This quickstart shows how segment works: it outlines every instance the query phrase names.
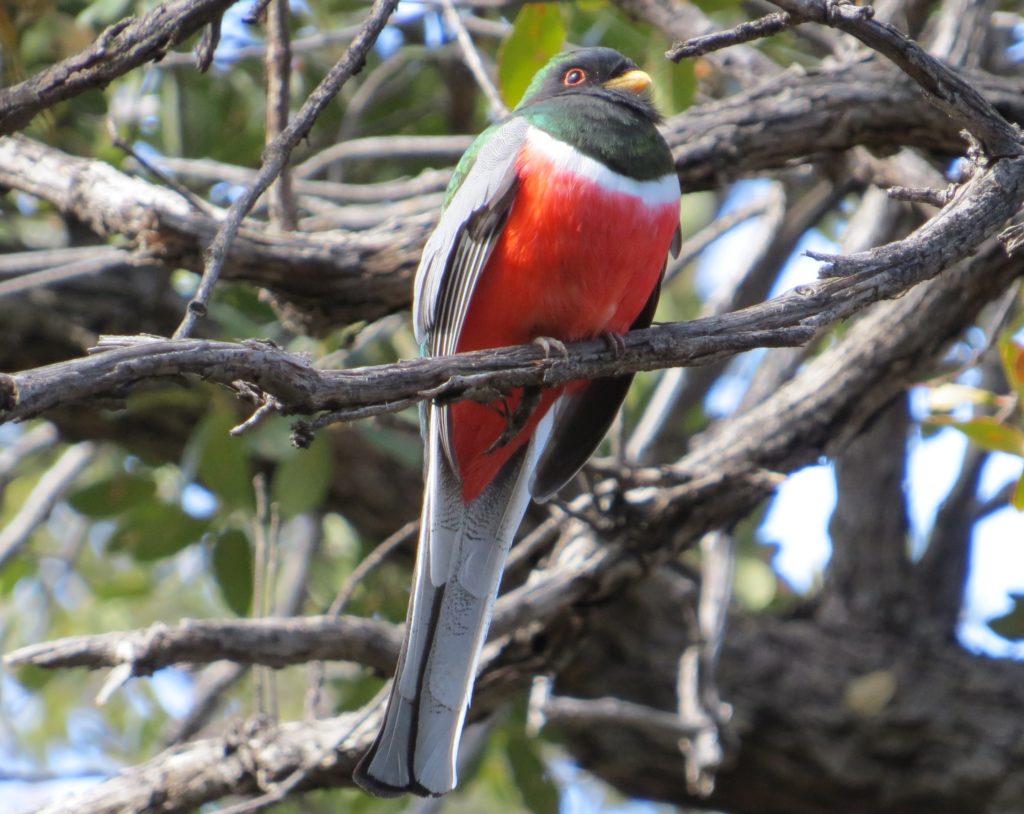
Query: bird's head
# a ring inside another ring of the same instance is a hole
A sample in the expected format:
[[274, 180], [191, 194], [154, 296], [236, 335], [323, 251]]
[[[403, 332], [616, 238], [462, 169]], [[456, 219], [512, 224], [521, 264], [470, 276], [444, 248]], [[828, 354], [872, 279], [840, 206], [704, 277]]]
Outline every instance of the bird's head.
[[560, 53], [551, 59], [534, 77], [516, 110], [520, 110], [536, 103], [564, 97], [587, 95], [602, 98], [640, 110], [655, 122], [661, 119], [650, 98], [651, 77], [631, 60], [614, 49], [602, 47], [595, 47]]

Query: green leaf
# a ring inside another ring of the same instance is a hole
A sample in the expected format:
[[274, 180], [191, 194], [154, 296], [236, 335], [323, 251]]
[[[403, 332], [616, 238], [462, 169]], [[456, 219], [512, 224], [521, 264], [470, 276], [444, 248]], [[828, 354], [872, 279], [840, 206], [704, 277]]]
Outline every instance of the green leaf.
[[178, 506], [156, 501], [152, 501], [131, 509], [123, 515], [108, 544], [109, 551], [128, 553], [138, 561], [152, 561], [173, 555], [187, 546], [198, 541], [208, 528], [208, 521], [192, 517]]
[[230, 435], [230, 430], [237, 423], [234, 416], [225, 410], [213, 410], [199, 425], [190, 442], [185, 469], [192, 468], [202, 483], [223, 503], [232, 508], [253, 509], [255, 502], [252, 481], [252, 472], [249, 457], [245, 446], [240, 438]]
[[1015, 641], [1024, 640], [1024, 594], [1010, 594], [1015, 606], [1006, 614], [988, 620], [987, 624], [994, 632], [1003, 637]]
[[272, 499], [277, 503], [282, 517], [290, 517], [312, 510], [321, 504], [329, 488], [333, 465], [332, 450], [328, 440], [321, 435], [314, 440], [310, 447], [304, 450], [296, 450], [294, 454], [285, 459], [276, 469], [272, 489]]
[[152, 498], [157, 487], [151, 477], [119, 473], [91, 484], [71, 494], [68, 501], [75, 510], [87, 516], [97, 518], [112, 517]]
[[965, 422], [951, 422], [950, 425], [961, 431], [971, 440], [984, 449], [996, 452], [1003, 452], [1013, 455], [1024, 456], [1024, 433], [1019, 428], [1004, 424], [991, 417], [984, 416]]
[[213, 546], [212, 561], [214, 575], [223, 597], [229, 608], [239, 616], [247, 616], [251, 606], [253, 594], [254, 572], [253, 553], [247, 536], [241, 530], [233, 529], [220, 534]]
[[507, 756], [510, 764], [515, 785], [520, 791], [526, 808], [533, 814], [557, 814], [560, 808], [560, 795], [557, 787], [548, 774], [546, 766], [539, 752], [540, 742], [527, 736], [521, 726], [509, 726]]
[[536, 72], [561, 50], [566, 37], [560, 10], [555, 3], [523, 5], [516, 17], [512, 32], [499, 49], [498, 76], [500, 89], [508, 107], [514, 107], [519, 103]]

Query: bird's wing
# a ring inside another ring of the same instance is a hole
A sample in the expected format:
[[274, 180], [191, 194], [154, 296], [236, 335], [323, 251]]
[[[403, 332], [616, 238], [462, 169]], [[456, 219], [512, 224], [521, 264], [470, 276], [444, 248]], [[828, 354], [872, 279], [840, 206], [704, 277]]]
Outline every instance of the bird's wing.
[[[415, 280], [413, 312], [416, 339], [425, 353], [434, 356], [455, 353], [475, 287], [502, 233], [518, 187], [516, 160], [530, 125], [525, 119], [513, 118], [484, 132], [465, 155], [457, 168], [447, 204], [437, 227], [425, 246]], [[446, 409], [438, 425], [442, 450], [454, 469], [455, 464]]]
[[[443, 405], [425, 404], [420, 412], [426, 446], [424, 503], [414, 585], [407, 619], [406, 636], [385, 718], [375, 743], [360, 763], [355, 776], [358, 784], [384, 797], [408, 791], [435, 795], [447, 792], [455, 785], [455, 759], [479, 657], [507, 551], [529, 500], [528, 475], [547, 434], [538, 430], [536, 441], [515, 455], [473, 504], [465, 505], [449, 441], [448, 410]], [[517, 190], [516, 160], [529, 126], [525, 120], [514, 118], [485, 132], [460, 162], [441, 221], [425, 247], [416, 278], [413, 309], [416, 337], [423, 351], [435, 356], [455, 352], [475, 286], [501, 235]]]
[[448, 201], [438, 226], [426, 244], [416, 276], [413, 311], [416, 337], [423, 350], [431, 355], [444, 355], [454, 353], [477, 281], [501, 235], [515, 196], [517, 185], [516, 160], [530, 125], [525, 119], [513, 118], [483, 133], [466, 154], [456, 171]]

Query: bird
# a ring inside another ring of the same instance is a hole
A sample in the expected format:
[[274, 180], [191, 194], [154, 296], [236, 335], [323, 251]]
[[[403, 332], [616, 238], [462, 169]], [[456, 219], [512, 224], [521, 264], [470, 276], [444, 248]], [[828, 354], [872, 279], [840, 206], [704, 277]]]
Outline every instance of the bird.
[[[652, 77], [615, 49], [595, 47], [558, 53], [535, 75], [519, 104], [506, 119], [489, 127], [475, 140], [455, 168], [438, 224], [425, 246], [415, 279], [413, 305], [415, 335], [423, 353], [432, 356], [536, 342], [546, 345], [616, 336], [651, 324], [668, 255], [678, 251], [680, 188], [670, 150], [657, 128], [661, 118], [650, 96]], [[458, 746], [507, 553], [530, 500], [546, 501], [571, 480], [601, 442], [624, 400], [632, 375], [539, 388], [518, 388], [491, 402], [423, 403], [419, 411], [424, 450], [424, 493], [417, 556], [403, 644], [380, 731], [354, 772], [355, 783], [376, 796], [441, 796], [456, 787]]]

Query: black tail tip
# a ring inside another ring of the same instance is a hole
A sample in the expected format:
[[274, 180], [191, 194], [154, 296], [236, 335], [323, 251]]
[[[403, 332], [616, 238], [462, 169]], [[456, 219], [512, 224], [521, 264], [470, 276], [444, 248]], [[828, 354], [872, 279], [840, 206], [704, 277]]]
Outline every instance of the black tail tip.
[[353, 779], [356, 785], [369, 794], [381, 798], [394, 798], [409, 794], [425, 797], [440, 797], [448, 792], [434, 792], [426, 788], [414, 780], [400, 786], [392, 784], [370, 774], [369, 767], [373, 757], [373, 750], [370, 750], [358, 763], [353, 773]]

